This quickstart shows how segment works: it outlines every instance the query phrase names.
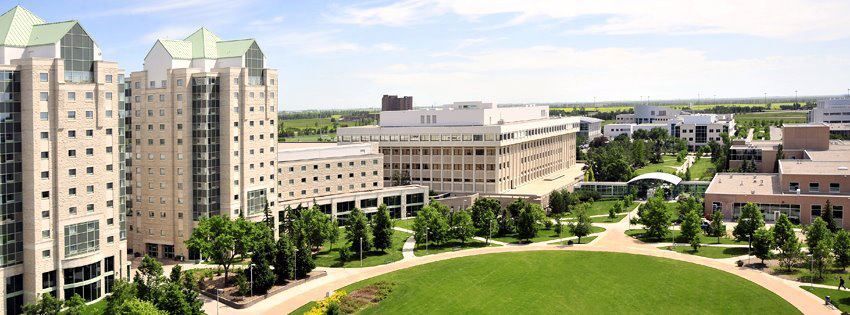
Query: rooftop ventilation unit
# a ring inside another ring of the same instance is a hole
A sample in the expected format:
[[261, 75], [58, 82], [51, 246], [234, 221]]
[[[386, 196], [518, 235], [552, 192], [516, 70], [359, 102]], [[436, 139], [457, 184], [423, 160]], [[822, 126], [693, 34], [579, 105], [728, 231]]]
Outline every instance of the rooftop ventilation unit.
[[848, 170], [848, 167], [844, 166], [840, 166], [839, 165], [838, 170], [844, 171]]

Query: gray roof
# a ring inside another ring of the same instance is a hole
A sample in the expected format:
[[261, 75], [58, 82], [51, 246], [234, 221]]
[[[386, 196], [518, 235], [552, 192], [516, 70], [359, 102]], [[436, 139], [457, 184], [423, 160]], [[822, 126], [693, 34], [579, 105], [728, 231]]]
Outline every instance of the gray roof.
[[582, 122], [593, 123], [602, 122], [603, 120], [596, 118], [592, 117], [580, 116], [579, 119]]
[[659, 172], [651, 172], [653, 173], [648, 173], [635, 177], [628, 181], [628, 183], [632, 183], [636, 181], [648, 179], [653, 179], [665, 181], [670, 183], [674, 185], [678, 185], [682, 180], [681, 178], [675, 175], [667, 173]]

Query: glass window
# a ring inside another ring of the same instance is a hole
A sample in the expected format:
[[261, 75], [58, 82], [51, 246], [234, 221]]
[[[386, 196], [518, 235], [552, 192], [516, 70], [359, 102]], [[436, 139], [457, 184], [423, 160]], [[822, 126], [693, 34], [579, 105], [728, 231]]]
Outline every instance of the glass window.
[[87, 83], [92, 81], [94, 66], [94, 44], [92, 40], [79, 24], [75, 24], [62, 38], [60, 44], [60, 56], [64, 61], [66, 82], [77, 83]]
[[[76, 224], [66, 225], [64, 228], [65, 252], [65, 256], [68, 257], [99, 250], [99, 222], [96, 220]], [[65, 284], [68, 284], [67, 279]]]
[[39, 76], [40, 82], [48, 82], [48, 77], [49, 79], [48, 73], [39, 73]]

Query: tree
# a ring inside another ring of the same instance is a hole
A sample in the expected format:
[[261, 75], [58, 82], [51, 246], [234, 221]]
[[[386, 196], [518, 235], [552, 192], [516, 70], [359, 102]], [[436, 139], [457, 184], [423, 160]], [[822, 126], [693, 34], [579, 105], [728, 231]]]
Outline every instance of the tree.
[[748, 203], [741, 208], [741, 213], [733, 232], [733, 236], [740, 241], [748, 240], [748, 248], [752, 250], [752, 238], [756, 230], [764, 226], [764, 217], [761, 210], [758, 205], [752, 203]]
[[64, 306], [66, 307], [65, 315], [79, 315], [83, 314], [83, 309], [86, 305], [86, 301], [78, 294], [75, 293], [72, 297], [64, 302]]
[[267, 225], [256, 225], [263, 230], [266, 236], [260, 239], [251, 254], [251, 264], [246, 272], [253, 276], [253, 294], [265, 294], [274, 284], [276, 280], [276, 275], [272, 269], [275, 259], [276, 244], [273, 237], [273, 232]]
[[624, 210], [623, 202], [619, 201], [618, 201], [614, 203], [612, 207], [613, 212], [616, 214], [622, 213]]
[[753, 253], [757, 258], [761, 259], [761, 263], [764, 264], [764, 260], [771, 258], [771, 251], [774, 246], [772, 233], [768, 230], [763, 227], [757, 230], [754, 234], [752, 244], [752, 249]]
[[449, 231], [449, 225], [445, 214], [445, 210], [442, 210], [443, 206], [437, 202], [433, 201], [420, 210], [414, 222], [414, 237], [417, 243], [424, 244], [427, 242], [442, 244], [447, 238]]
[[369, 227], [365, 214], [358, 208], [356, 208], [350, 212], [348, 223], [346, 230], [346, 238], [349, 244], [350, 249], [354, 252], [360, 253], [362, 248], [363, 251], [368, 251], [371, 247], [371, 241], [369, 235]]
[[646, 237], [653, 239], [663, 239], [668, 232], [671, 220], [669, 213], [666, 209], [664, 198], [659, 193], [654, 196], [649, 198], [646, 203], [642, 205], [639, 211], [640, 219], [637, 221], [644, 226], [646, 230]]
[[333, 250], [335, 244], [339, 241], [340, 234], [340, 230], [337, 220], [332, 219], [327, 222], [326, 233], [327, 231], [327, 241], [330, 245], [330, 249]]
[[551, 213], [556, 214], [560, 213], [566, 208], [564, 204], [564, 200], [560, 190], [553, 190], [549, 196], [549, 208]]
[[681, 225], [681, 237], [684, 242], [688, 243], [692, 246], [694, 251], [698, 251], [700, 246], [701, 218], [695, 210], [692, 210], [686, 214], [684, 219]]
[[821, 218], [816, 217], [813, 222], [806, 231], [806, 242], [809, 248], [809, 251], [812, 256], [814, 270], [812, 272], [817, 272], [819, 278], [823, 278], [823, 272], [831, 259], [832, 247], [832, 236], [830, 231], [828, 230], [827, 225]]
[[711, 218], [710, 229], [711, 236], [716, 237], [719, 244], [720, 242], [720, 238], [726, 235], [726, 227], [723, 223], [723, 215], [721, 211], [714, 211]]
[[614, 207], [610, 207], [608, 213], [608, 219], [612, 220], [617, 217], [616, 216], [617, 212]]
[[137, 299], [131, 299], [120, 305], [116, 309], [114, 314], [129, 315], [166, 315], [167, 313], [160, 310], [150, 302]]
[[553, 229], [554, 233], [555, 231], [556, 236], [560, 237], [562, 233], [563, 229], [563, 225], [561, 221], [561, 219], [562, 219], [560, 215], [558, 215], [553, 219], [555, 219], [555, 223]]
[[128, 301], [137, 299], [137, 294], [136, 285], [125, 280], [121, 279], [116, 279], [113, 285], [113, 289], [111, 294], [106, 296], [106, 301], [105, 314], [119, 314], [118, 309]]
[[821, 217], [826, 224], [829, 231], [834, 233], [841, 229], [836, 223], [834, 216], [833, 208], [831, 204], [830, 200], [827, 200], [825, 205], [821, 213]]
[[452, 231], [453, 237], [461, 241], [461, 244], [465, 244], [466, 241], [474, 236], [475, 228], [472, 221], [471, 216], [467, 210], [461, 210], [455, 214], [453, 218], [454, 221], [453, 225], [454, 227]]
[[308, 245], [302, 241], [296, 244], [297, 250], [295, 254], [296, 265], [295, 266], [295, 273], [297, 278], [305, 278], [315, 267], [315, 262], [313, 261], [312, 254]]
[[575, 222], [570, 222], [569, 227], [572, 234], [578, 237], [578, 242], [581, 243], [581, 239], [586, 236], [590, 234], [592, 230], [592, 221], [587, 214], [587, 210], [588, 206], [585, 204], [579, 207], [576, 212], [576, 218]]
[[373, 239], [374, 247], [383, 252], [392, 247], [393, 223], [388, 210], [385, 204], [381, 204], [378, 208], [378, 210], [374, 218]]
[[134, 281], [137, 287], [138, 296], [140, 299], [155, 302], [162, 293], [158, 290], [160, 284], [164, 283], [163, 270], [161, 263], [152, 257], [145, 255], [136, 272], [134, 279]]
[[237, 256], [242, 256], [249, 252], [254, 242], [254, 235], [248, 229], [254, 224], [241, 218], [233, 221], [226, 217], [217, 215], [209, 218], [202, 218], [199, 224], [193, 231], [190, 237], [186, 242], [189, 249], [196, 250], [216, 264], [222, 267], [224, 271], [225, 284], [227, 283], [230, 269]]
[[288, 279], [294, 279], [294, 272], [293, 268], [295, 248], [291, 240], [290, 235], [286, 234], [280, 236], [275, 245], [274, 272], [276, 275], [276, 282], [280, 284], [284, 283]]
[[802, 256], [800, 244], [795, 235], [792, 241], [791, 238], [781, 246], [779, 246], [779, 251], [778, 255], [780, 266], [786, 267], [789, 272], [791, 271], [793, 266], [800, 257]]
[[488, 225], [490, 225], [490, 217], [494, 218], [501, 210], [501, 205], [497, 200], [489, 198], [477, 198], [470, 208], [473, 223], [478, 231], [487, 231]]
[[843, 269], [841, 270], [846, 270], [846, 268], [850, 263], [850, 235], [847, 231], [842, 229], [835, 234], [833, 248], [833, 253], [835, 256], [835, 263]]
[[484, 215], [481, 220], [483, 222], [483, 226], [477, 230], [479, 234], [485, 237], [486, 243], [489, 244], [489, 240], [493, 232], [497, 232], [497, 226], [495, 214], [494, 212], [486, 211]]
[[301, 224], [295, 224], [303, 228], [302, 232], [306, 239], [307, 244], [315, 251], [325, 242], [329, 233], [328, 230], [328, 222], [331, 221], [329, 216], [320, 211], [316, 205], [302, 212], [299, 219]]
[[46, 294], [41, 294], [41, 297], [36, 303], [24, 305], [23, 309], [23, 313], [27, 315], [54, 315], [59, 314], [62, 308], [63, 304], [62, 300], [58, 300], [49, 293], [44, 293]]
[[519, 211], [519, 215], [516, 220], [517, 238], [528, 241], [537, 236], [536, 235], [539, 227], [538, 226], [534, 213], [527, 207]]

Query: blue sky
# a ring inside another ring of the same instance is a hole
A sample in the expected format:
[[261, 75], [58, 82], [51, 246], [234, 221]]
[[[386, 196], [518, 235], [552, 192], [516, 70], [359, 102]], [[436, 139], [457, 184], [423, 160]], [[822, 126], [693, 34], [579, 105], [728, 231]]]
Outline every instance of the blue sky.
[[269, 59], [269, 66], [280, 70], [282, 110], [379, 107], [381, 94], [413, 95], [416, 107], [468, 100], [480, 100], [501, 103], [560, 102], [618, 100], [694, 98], [698, 95], [728, 97], [771, 95], [815, 95], [847, 93], [850, 83], [850, 1], [813, 1], [791, 0], [751, 1], [713, 0], [709, 1], [495, 0], [306, 1], [204, 0], [88, 1], [4, 1], [7, 9], [19, 3], [50, 22], [77, 18], [103, 48], [105, 59], [117, 61], [127, 71], [141, 70], [144, 56], [157, 38], [181, 39], [203, 25], [225, 39], [256, 38]]

